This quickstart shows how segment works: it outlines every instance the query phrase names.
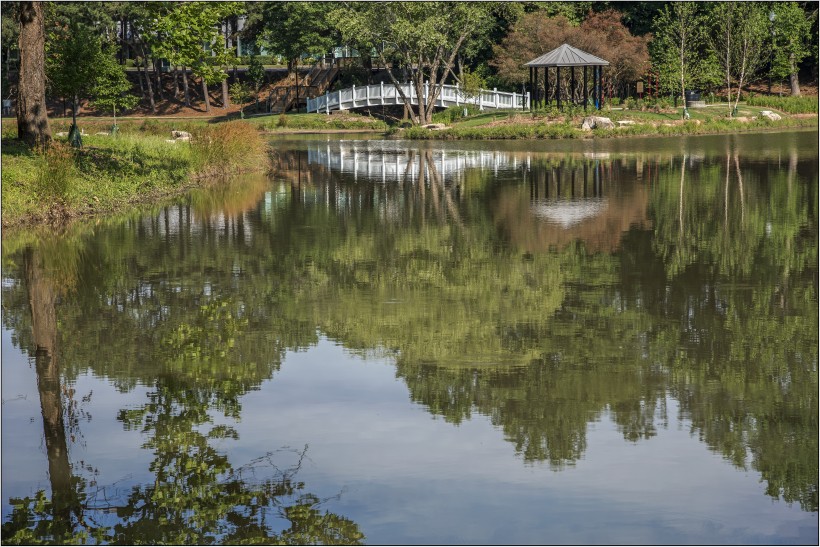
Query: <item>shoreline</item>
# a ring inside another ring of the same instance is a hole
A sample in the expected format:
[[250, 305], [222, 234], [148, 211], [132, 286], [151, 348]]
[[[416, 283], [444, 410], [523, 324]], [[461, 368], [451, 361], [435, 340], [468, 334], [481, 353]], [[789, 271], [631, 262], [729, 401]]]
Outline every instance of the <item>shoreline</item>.
[[[8, 214], [4, 214], [1, 223], [3, 231], [16, 231], [43, 227], [60, 228], [70, 224], [116, 214], [176, 198], [196, 188], [207, 188], [227, 178], [247, 173], [263, 171], [268, 167], [252, 168], [236, 166], [229, 170], [187, 171], [181, 179], [157, 186], [141, 184], [128, 194], [102, 203], [94, 195], [80, 203], [68, 204], [62, 199], [54, 199], [45, 207], [35, 207], [31, 210], [8, 218]], [[257, 128], [260, 136], [271, 141], [280, 136], [285, 137], [292, 135], [342, 135], [347, 134], [380, 136], [385, 139], [402, 140], [478, 141], [525, 140], [541, 141], [548, 140], [590, 140], [659, 137], [673, 137], [760, 133], [764, 134], [793, 131], [806, 131], [819, 126], [816, 114], [784, 118], [798, 121], [787, 125], [771, 122], [764, 126], [733, 121], [741, 127], [733, 127], [722, 130], [691, 132], [659, 132], [657, 127], [642, 124], [629, 131], [609, 130], [604, 134], [596, 130], [585, 132], [578, 131], [573, 136], [553, 137], [545, 136], [530, 138], [515, 136], [503, 138], [482, 138], [468, 137], [454, 138], [443, 131], [433, 131], [421, 128], [409, 128], [412, 132], [426, 131], [430, 136], [416, 137], [405, 135], [408, 130], [388, 131], [369, 129], [282, 129], [273, 131]], [[3, 156], [5, 163], [15, 157], [12, 153], [7, 152], [12, 142], [4, 139]], [[90, 146], [83, 149], [85, 154], [92, 154], [106, 149]], [[271, 142], [266, 142], [266, 153], [268, 157], [275, 149]], [[112, 178], [120, 174], [116, 170], [111, 173]], [[505, 127], [522, 127], [511, 124]], [[539, 127], [548, 127], [545, 123]]]

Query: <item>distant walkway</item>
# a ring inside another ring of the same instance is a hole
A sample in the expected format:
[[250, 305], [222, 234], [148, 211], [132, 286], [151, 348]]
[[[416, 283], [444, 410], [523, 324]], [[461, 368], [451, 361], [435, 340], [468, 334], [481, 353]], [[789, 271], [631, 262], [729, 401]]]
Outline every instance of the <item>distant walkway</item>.
[[[307, 112], [327, 113], [338, 110], [350, 110], [363, 107], [404, 105], [402, 97], [394, 84], [381, 84], [353, 87], [327, 93], [314, 99], [307, 99]], [[530, 92], [523, 94], [481, 89], [477, 97], [466, 97], [464, 91], [457, 85], [444, 85], [435, 102], [435, 106], [443, 108], [454, 106], [476, 105], [481, 109], [530, 109]], [[409, 83], [399, 84], [405, 95], [410, 98], [412, 104], [418, 105], [418, 98], [414, 86]], [[429, 96], [429, 85], [425, 84], [424, 97]]]

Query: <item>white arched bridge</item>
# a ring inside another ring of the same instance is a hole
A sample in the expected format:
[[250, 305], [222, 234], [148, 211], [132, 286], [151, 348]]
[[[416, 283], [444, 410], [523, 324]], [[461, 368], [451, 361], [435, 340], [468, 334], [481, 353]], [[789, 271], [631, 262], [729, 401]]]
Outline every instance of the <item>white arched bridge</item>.
[[[307, 112], [328, 113], [337, 110], [346, 110], [376, 106], [404, 105], [402, 96], [398, 90], [398, 86], [414, 105], [418, 105], [418, 95], [414, 86], [410, 82], [398, 85], [381, 83], [367, 86], [357, 86], [327, 93], [322, 96], [307, 100]], [[469, 95], [458, 85], [443, 85], [434, 105], [442, 108], [473, 105], [482, 109], [530, 109], [530, 93], [516, 93], [481, 89], [475, 96]], [[431, 96], [429, 83], [426, 83], [423, 90], [423, 98]]]

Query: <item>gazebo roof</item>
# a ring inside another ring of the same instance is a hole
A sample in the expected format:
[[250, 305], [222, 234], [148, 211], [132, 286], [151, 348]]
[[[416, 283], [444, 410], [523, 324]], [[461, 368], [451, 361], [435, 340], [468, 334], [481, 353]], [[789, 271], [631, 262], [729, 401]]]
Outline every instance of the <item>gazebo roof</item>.
[[585, 66], [609, 66], [609, 62], [598, 57], [571, 46], [565, 43], [553, 50], [535, 59], [528, 62], [523, 66], [532, 67], [562, 67]]

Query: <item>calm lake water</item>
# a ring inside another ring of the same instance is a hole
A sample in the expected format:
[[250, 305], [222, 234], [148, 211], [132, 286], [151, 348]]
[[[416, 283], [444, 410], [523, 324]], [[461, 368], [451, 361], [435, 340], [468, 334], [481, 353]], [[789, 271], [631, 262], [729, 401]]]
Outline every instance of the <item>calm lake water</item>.
[[817, 544], [818, 533], [818, 134], [814, 132], [584, 142], [426, 143], [317, 137], [278, 140], [275, 174], [245, 178], [130, 217], [79, 224], [61, 234], [14, 234], [4, 238], [2, 262], [2, 541], [179, 544], [276, 540], [290, 543], [457, 544]]

